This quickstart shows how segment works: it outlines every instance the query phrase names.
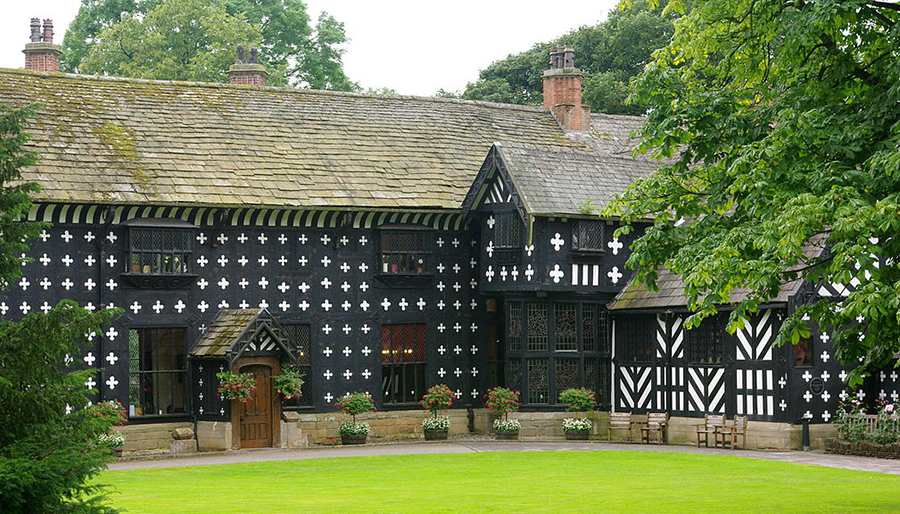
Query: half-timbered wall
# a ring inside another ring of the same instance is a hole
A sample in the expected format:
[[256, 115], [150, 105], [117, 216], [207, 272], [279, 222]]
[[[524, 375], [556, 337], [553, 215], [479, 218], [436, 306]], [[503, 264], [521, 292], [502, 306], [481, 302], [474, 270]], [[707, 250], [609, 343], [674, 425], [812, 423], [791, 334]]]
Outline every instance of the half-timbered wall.
[[[93, 334], [83, 355], [72, 356], [73, 367], [82, 362], [101, 371], [85, 386], [99, 389], [98, 399], [116, 398], [128, 406], [128, 330], [143, 327], [186, 327], [189, 350], [221, 308], [267, 308], [280, 322], [310, 325], [311, 407], [320, 411], [332, 409], [333, 399], [350, 391], [366, 391], [381, 400], [381, 324], [425, 323], [427, 384], [446, 383], [456, 392], [459, 406], [481, 402], [485, 349], [485, 303], [477, 294], [479, 271], [477, 240], [458, 213], [291, 211], [242, 209], [228, 210], [125, 205], [114, 209], [91, 205], [38, 205], [29, 217], [54, 223], [31, 243], [21, 279], [0, 295], [0, 319], [15, 319], [35, 310], [46, 310], [62, 299], [72, 299], [88, 309], [115, 307], [125, 310], [102, 334]], [[178, 219], [195, 225], [189, 271], [197, 277], [176, 289], [139, 289], [123, 278], [127, 265], [128, 228], [121, 223], [137, 218]], [[400, 278], [381, 273], [376, 242], [382, 227], [427, 229], [428, 258], [422, 274]], [[188, 372], [188, 398], [194, 413], [227, 419], [227, 407], [212, 399], [215, 389], [209, 384], [218, 368], [196, 363]]]

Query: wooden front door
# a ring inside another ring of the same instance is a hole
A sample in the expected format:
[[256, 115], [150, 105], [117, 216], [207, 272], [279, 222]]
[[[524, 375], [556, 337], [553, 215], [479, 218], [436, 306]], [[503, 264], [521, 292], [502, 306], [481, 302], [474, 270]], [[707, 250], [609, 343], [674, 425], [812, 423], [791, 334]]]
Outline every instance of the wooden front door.
[[274, 407], [271, 382], [272, 374], [272, 367], [264, 365], [253, 364], [241, 367], [240, 373], [253, 373], [256, 381], [256, 389], [249, 402], [241, 404], [240, 411], [240, 448], [252, 448], [273, 447], [273, 429]]

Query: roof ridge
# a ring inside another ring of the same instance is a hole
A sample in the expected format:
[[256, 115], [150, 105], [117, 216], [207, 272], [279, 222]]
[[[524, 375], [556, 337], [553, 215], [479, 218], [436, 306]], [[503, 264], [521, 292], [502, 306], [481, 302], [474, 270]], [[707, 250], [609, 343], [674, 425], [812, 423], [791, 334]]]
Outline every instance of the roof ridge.
[[48, 79], [71, 79], [75, 80], [139, 84], [194, 87], [212, 89], [231, 89], [242, 90], [251, 89], [267, 91], [277, 91], [286, 93], [306, 95], [308, 94], [325, 96], [366, 98], [405, 101], [413, 100], [418, 101], [471, 105], [477, 105], [487, 107], [532, 112], [550, 112], [541, 106], [534, 106], [452, 98], [448, 98], [414, 95], [394, 95], [357, 92], [349, 92], [299, 88], [284, 86], [259, 86], [237, 85], [225, 83], [135, 78], [65, 73], [40, 72], [22, 69], [0, 68], [0, 75], [22, 75]]

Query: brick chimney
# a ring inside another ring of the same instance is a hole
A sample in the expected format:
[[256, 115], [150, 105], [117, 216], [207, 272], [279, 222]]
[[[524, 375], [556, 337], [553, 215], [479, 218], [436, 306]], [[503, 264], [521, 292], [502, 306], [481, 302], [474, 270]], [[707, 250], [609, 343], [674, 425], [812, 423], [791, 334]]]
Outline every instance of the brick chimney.
[[543, 71], [543, 99], [544, 107], [550, 110], [563, 129], [567, 131], [584, 131], [590, 129], [590, 112], [589, 107], [583, 106], [581, 101], [582, 89], [582, 72], [574, 66], [574, 48], [566, 46], [553, 49], [550, 54], [550, 69]]
[[25, 69], [44, 72], [59, 72], [59, 57], [62, 52], [57, 45], [53, 44], [53, 23], [51, 19], [44, 19], [42, 28], [40, 19], [32, 17], [30, 26], [31, 30], [31, 42], [27, 44], [23, 52], [25, 55]]
[[236, 84], [256, 86], [266, 86], [267, 71], [257, 60], [257, 49], [254, 47], [250, 47], [250, 54], [249, 61], [245, 59], [244, 47], [239, 45], [237, 48], [236, 62], [228, 69], [229, 80], [231, 84]]

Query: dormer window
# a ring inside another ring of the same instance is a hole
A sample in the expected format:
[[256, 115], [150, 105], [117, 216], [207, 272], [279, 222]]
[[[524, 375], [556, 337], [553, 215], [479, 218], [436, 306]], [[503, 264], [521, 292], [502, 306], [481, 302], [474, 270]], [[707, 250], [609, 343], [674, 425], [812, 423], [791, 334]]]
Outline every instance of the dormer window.
[[380, 233], [380, 246], [379, 251], [380, 273], [387, 275], [419, 275], [427, 273], [431, 254], [430, 247], [430, 233], [425, 230], [412, 230], [386, 229]]
[[194, 251], [194, 243], [196, 226], [182, 220], [156, 219], [134, 219], [121, 224], [128, 228], [128, 255], [125, 261], [125, 269], [122, 276], [135, 287], [143, 289], [172, 289], [182, 287], [192, 282], [198, 276], [192, 272], [192, 255]]
[[193, 252], [193, 231], [189, 229], [177, 228], [164, 228], [134, 227], [129, 230], [129, 247], [128, 272], [143, 274], [185, 274], [190, 272], [190, 257]]
[[603, 245], [604, 222], [597, 220], [575, 220], [572, 224], [572, 250], [576, 251], [595, 252], [601, 252], [604, 250]]
[[507, 212], [494, 214], [495, 223], [494, 232], [494, 247], [501, 250], [506, 249], [518, 249], [520, 246], [520, 240], [521, 224], [517, 212]]

